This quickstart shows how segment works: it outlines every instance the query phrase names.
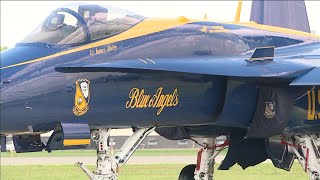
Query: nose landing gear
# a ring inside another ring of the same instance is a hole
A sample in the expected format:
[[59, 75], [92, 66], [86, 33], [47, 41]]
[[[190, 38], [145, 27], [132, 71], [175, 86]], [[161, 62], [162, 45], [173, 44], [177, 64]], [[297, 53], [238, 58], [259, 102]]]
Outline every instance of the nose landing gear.
[[109, 141], [108, 143], [108, 138], [110, 134], [111, 129], [102, 129], [96, 130], [91, 133], [91, 137], [97, 144], [97, 155], [96, 170], [92, 172], [85, 167], [81, 162], [76, 163], [84, 172], [88, 176], [90, 180], [117, 180], [118, 174], [118, 168], [126, 163], [131, 156], [148, 134], [150, 134], [156, 128], [152, 127], [153, 128], [148, 128], [140, 129], [136, 130], [128, 139], [116, 154], [114, 157], [111, 155]]

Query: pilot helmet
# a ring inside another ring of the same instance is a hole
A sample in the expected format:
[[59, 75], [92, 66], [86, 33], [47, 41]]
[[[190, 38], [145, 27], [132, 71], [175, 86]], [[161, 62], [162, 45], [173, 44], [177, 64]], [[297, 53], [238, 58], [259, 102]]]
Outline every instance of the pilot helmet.
[[107, 20], [108, 9], [100, 6], [98, 5], [93, 4], [91, 5], [83, 5], [79, 6], [78, 11], [78, 13], [82, 16], [86, 23], [88, 23], [88, 21], [94, 20], [102, 22], [106, 22]]

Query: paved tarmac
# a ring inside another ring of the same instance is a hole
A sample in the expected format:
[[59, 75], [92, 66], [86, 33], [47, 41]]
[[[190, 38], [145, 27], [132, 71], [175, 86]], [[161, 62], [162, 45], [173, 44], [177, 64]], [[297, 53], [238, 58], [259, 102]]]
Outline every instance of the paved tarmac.
[[[82, 162], [87, 165], [94, 165], [96, 162], [96, 157], [85, 157], [81, 156], [83, 157], [6, 157], [0, 158], [0, 164], [3, 165], [8, 165], [12, 166], [19, 165], [73, 165], [78, 161]], [[196, 156], [135, 156], [130, 158], [127, 164], [195, 164], [196, 162]], [[224, 158], [224, 155], [220, 155], [216, 157], [216, 163], [220, 163]], [[264, 162], [270, 163], [272, 161], [268, 160]]]

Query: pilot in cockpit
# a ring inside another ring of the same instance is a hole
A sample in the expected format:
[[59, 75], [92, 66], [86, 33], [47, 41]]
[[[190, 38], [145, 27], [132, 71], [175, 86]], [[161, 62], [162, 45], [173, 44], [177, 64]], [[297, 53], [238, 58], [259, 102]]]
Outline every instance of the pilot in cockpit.
[[35, 29], [20, 43], [43, 43], [55, 45], [69, 45], [76, 46], [112, 36], [118, 34], [127, 30], [135, 25], [145, 19], [145, 17], [123, 10], [112, 7], [107, 7], [102, 5], [90, 4], [82, 4], [75, 7], [65, 7], [59, 8], [54, 11]]
[[79, 6], [78, 11], [78, 12], [83, 18], [86, 23], [90, 22], [90, 21], [92, 22], [96, 20], [103, 22], [106, 22], [107, 20], [108, 9], [102, 7], [98, 5], [94, 5], [95, 4], [91, 5], [83, 5]]
[[96, 13], [93, 17], [92, 15], [91, 18], [87, 23], [88, 28], [90, 29], [91, 27], [103, 24], [107, 24], [107, 19], [108, 13], [106, 12], [100, 12]]
[[65, 15], [63, 14], [53, 13], [48, 17], [43, 25], [42, 24], [41, 31], [42, 32], [41, 37], [42, 39], [46, 39], [52, 43], [57, 43], [76, 30], [74, 26], [65, 24]]
[[[90, 34], [90, 38], [93, 39], [97, 39], [97, 38], [106, 36], [107, 30], [108, 13], [108, 9], [102, 7], [97, 5], [82, 5], [84, 6], [79, 6], [79, 14], [82, 15], [82, 16], [87, 24]], [[105, 33], [106, 34], [101, 34], [101, 33]]]
[[[97, 5], [80, 5], [78, 9], [78, 14], [82, 17], [86, 24], [88, 28], [91, 40], [106, 36], [107, 31], [105, 27], [107, 26], [108, 14], [108, 9], [101, 7]], [[84, 34], [85, 32], [83, 31], [81, 22], [78, 21], [78, 25], [76, 28], [77, 30], [65, 39], [59, 42], [59, 44], [69, 44], [75, 42], [79, 42], [79, 40], [85, 38]]]

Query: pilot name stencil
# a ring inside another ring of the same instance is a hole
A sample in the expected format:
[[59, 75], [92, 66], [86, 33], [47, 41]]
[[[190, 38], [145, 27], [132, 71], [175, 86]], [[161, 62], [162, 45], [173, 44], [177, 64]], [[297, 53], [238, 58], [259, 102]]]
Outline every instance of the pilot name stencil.
[[140, 108], [158, 108], [158, 110], [156, 114], [159, 115], [163, 111], [165, 107], [173, 107], [177, 106], [179, 102], [178, 97], [178, 88], [174, 89], [173, 93], [171, 94], [164, 94], [162, 93], [163, 89], [163, 87], [158, 88], [158, 89], [154, 95], [150, 95], [146, 94], [144, 89], [134, 88], [130, 91], [129, 95], [129, 99], [126, 103], [126, 108], [133, 108], [131, 109]]
[[90, 56], [91, 56], [104, 53], [108, 52], [112, 52], [117, 50], [118, 49], [117, 45], [109, 45], [105, 48], [100, 49], [96, 48], [95, 50], [90, 50]]
[[320, 112], [317, 113], [316, 105], [320, 106], [320, 91], [319, 89], [317, 93], [315, 90], [308, 91], [308, 95], [307, 93], [308, 99], [308, 107], [307, 120], [316, 120], [320, 119]]

